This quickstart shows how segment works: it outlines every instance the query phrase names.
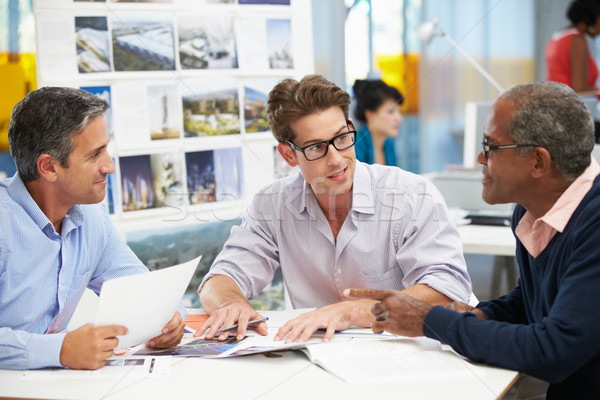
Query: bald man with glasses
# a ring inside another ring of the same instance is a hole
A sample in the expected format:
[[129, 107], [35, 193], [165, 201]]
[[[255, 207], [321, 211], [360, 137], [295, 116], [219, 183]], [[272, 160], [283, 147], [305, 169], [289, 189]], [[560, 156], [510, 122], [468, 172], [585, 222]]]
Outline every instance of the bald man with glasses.
[[[277, 269], [281, 268], [286, 288], [294, 308], [317, 308], [286, 323], [278, 332], [276, 340], [305, 342], [317, 329], [325, 329], [324, 341], [330, 340], [334, 332], [353, 326], [370, 327], [375, 319], [370, 312], [373, 300], [345, 300], [342, 294], [347, 287], [371, 287], [402, 290], [430, 304], [447, 304], [453, 301], [469, 301], [471, 285], [462, 253], [462, 242], [455, 228], [448, 220], [447, 209], [439, 192], [425, 179], [397, 168], [356, 162], [354, 144], [361, 140], [347, 114], [351, 97], [344, 91], [319, 75], [310, 75], [299, 81], [287, 79], [277, 84], [268, 96], [268, 116], [273, 133], [278, 142], [278, 151], [290, 166], [299, 166], [301, 174], [279, 180], [260, 191], [255, 197], [239, 227], [234, 227], [228, 240], [198, 290], [203, 307], [211, 315], [195, 334], [224, 340], [230, 333], [217, 331], [221, 327], [238, 323], [237, 339], [243, 338], [249, 321], [261, 318], [246, 300], [259, 294], [272, 280]], [[256, 326], [260, 333], [267, 334], [265, 322]]]
[[517, 286], [509, 293], [497, 299], [481, 302], [475, 308], [458, 302], [447, 308], [428, 305], [402, 292], [358, 289], [345, 292], [352, 298], [366, 298], [380, 301], [371, 308], [376, 320], [372, 329], [376, 332], [388, 331], [397, 334], [411, 336], [425, 335], [451, 345], [459, 353], [475, 361], [520, 371], [546, 382], [547, 399], [600, 399], [600, 307], [600, 248], [598, 237], [600, 230], [600, 166], [591, 156], [594, 143], [594, 126], [592, 117], [582, 100], [567, 85], [551, 82], [539, 82], [518, 85], [501, 94], [494, 104], [488, 118], [482, 151], [477, 160], [483, 167], [483, 199], [490, 204], [516, 202], [512, 225], [517, 242], [516, 253], [520, 274]]

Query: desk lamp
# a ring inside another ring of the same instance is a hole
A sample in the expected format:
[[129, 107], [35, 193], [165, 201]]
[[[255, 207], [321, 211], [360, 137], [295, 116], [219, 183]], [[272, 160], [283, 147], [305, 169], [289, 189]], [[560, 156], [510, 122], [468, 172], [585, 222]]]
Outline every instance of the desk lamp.
[[461, 48], [456, 41], [455, 41], [441, 29], [435, 30], [438, 23], [436, 17], [430, 21], [424, 22], [415, 28], [416, 33], [422, 42], [429, 44], [434, 36], [442, 36], [450, 43], [452, 47], [459, 51], [497, 90], [501, 92], [505, 89], [481, 66], [481, 65]]

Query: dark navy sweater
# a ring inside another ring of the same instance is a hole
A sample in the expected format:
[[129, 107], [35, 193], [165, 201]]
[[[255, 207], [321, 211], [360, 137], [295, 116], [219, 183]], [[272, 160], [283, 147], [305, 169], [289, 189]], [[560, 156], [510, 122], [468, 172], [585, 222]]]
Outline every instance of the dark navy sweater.
[[[509, 293], [497, 299], [479, 303], [478, 308], [484, 312], [489, 321], [481, 320], [471, 313], [460, 314], [440, 306], [434, 307], [426, 316], [424, 331], [425, 335], [451, 345], [456, 351], [472, 360], [520, 371], [549, 382], [548, 399], [600, 399], [600, 178], [596, 178], [592, 187], [575, 211], [562, 233], [557, 233], [537, 259], [532, 258], [518, 239], [516, 253], [520, 274], [518, 285]], [[514, 212], [512, 226], [513, 231], [525, 212], [524, 208], [518, 205]]]

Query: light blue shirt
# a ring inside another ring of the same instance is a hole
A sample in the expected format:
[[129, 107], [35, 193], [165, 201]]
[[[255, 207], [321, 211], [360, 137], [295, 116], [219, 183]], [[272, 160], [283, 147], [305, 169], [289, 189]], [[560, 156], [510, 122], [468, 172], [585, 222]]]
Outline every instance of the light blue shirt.
[[0, 369], [30, 369], [61, 366], [59, 359], [65, 332], [60, 333], [68, 324], [86, 286], [98, 294], [104, 281], [114, 278], [148, 271], [119, 235], [102, 205], [76, 205], [72, 207], [62, 221], [62, 233], [58, 235], [50, 221], [33, 200], [19, 176], [15, 174], [13, 178], [2, 180], [0, 184]]
[[226, 275], [233, 279], [247, 298], [254, 298], [271, 281], [277, 268], [281, 268], [284, 282], [294, 308], [320, 307], [344, 300], [343, 289], [350, 288], [403, 289], [416, 284], [425, 284], [453, 299], [467, 302], [471, 292], [471, 284], [462, 252], [462, 241], [454, 225], [448, 220], [447, 209], [441, 195], [432, 183], [421, 177], [398, 168], [357, 162], [353, 184], [352, 207], [336, 239], [324, 214], [317, 202], [314, 193], [301, 174], [279, 180], [258, 192], [243, 219], [241, 226], [234, 226], [223, 250], [215, 260], [199, 289], [206, 280], [215, 274]]

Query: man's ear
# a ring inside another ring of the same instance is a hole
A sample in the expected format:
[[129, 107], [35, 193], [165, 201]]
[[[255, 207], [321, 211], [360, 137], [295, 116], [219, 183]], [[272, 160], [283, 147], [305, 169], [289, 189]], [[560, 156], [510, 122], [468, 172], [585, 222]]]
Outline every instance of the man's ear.
[[534, 163], [532, 167], [532, 176], [535, 178], [540, 178], [545, 176], [551, 173], [552, 167], [552, 158], [548, 150], [542, 147], [537, 147], [532, 151], [532, 155], [534, 158]]
[[277, 147], [278, 150], [281, 155], [288, 164], [292, 167], [294, 167], [298, 165], [298, 164], [295, 153], [289, 144], [281, 143], [279, 143]]
[[49, 181], [53, 182], [57, 179], [56, 168], [55, 169], [57, 161], [49, 154], [45, 153], [40, 155], [37, 159], [36, 166], [37, 164], [38, 173], [40, 177]]

